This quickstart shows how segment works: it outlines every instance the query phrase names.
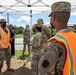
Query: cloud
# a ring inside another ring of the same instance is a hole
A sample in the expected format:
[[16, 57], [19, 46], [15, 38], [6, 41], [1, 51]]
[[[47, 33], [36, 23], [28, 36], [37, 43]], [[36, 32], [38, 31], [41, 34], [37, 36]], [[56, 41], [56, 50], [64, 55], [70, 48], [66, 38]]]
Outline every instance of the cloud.
[[18, 28], [20, 26], [25, 27], [25, 24], [17, 24]]
[[14, 18], [10, 17], [9, 18], [10, 22], [14, 22], [16, 20]]
[[26, 16], [19, 16], [21, 17], [17, 19], [17, 22], [22, 22], [23, 21], [30, 22], [30, 17]]
[[0, 19], [2, 18], [6, 18], [0, 15]]
[[17, 22], [21, 22], [22, 21], [20, 17], [19, 19], [18, 17]]
[[76, 16], [76, 11], [72, 11], [71, 14], [71, 15]]
[[45, 25], [50, 24], [50, 22], [45, 22]]
[[[10, 17], [9, 18], [10, 22], [14, 22], [16, 20], [14, 18]], [[0, 19], [3, 18], [7, 20], [7, 17], [5, 17], [1, 15], [0, 14]]]

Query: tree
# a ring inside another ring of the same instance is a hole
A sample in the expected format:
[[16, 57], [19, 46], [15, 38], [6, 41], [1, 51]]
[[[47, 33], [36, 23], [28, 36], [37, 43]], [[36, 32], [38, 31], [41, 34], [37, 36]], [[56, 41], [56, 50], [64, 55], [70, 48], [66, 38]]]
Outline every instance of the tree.
[[16, 24], [14, 27], [16, 34], [22, 34], [23, 32], [24, 27], [20, 26], [21, 27], [17, 27]]

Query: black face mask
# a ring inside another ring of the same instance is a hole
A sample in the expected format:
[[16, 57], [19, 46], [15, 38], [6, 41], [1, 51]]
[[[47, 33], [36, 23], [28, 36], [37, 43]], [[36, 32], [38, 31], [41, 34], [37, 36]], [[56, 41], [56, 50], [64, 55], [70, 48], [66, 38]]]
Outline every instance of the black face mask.
[[55, 28], [51, 22], [50, 25], [53, 27], [51, 28]]
[[1, 24], [4, 29], [6, 27], [6, 23], [3, 23]]
[[33, 28], [33, 32], [35, 32], [35, 28]]

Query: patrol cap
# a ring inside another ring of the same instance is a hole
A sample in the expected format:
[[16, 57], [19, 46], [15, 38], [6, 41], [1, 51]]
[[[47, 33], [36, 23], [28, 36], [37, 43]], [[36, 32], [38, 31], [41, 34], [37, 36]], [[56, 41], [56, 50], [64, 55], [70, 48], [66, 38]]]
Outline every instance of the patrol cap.
[[41, 21], [42, 23], [43, 21], [43, 19], [38, 19], [37, 22]]
[[51, 14], [49, 15], [50, 17], [52, 13], [58, 12], [56, 13], [61, 12], [71, 12], [71, 4], [69, 2], [61, 1], [62, 2], [57, 2], [52, 5], [51, 10]]
[[0, 23], [6, 22], [7, 21], [3, 18], [1, 18], [0, 21]]
[[26, 25], [26, 27], [29, 27], [29, 25]]

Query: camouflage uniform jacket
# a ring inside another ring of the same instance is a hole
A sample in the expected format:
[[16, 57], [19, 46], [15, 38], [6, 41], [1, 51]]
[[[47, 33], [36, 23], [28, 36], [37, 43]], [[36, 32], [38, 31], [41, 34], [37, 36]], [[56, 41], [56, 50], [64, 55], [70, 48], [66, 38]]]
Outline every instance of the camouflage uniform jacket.
[[[64, 45], [59, 42], [56, 40], [52, 40], [52, 41], [48, 43], [44, 51], [45, 52], [46, 52], [42, 57], [40, 60], [39, 65], [40, 74], [41, 75], [45, 75], [47, 74], [43, 74], [47, 69], [47, 73], [48, 72], [52, 73], [49, 75], [55, 75], [55, 71], [56, 72], [55, 70], [57, 69], [59, 74], [56, 74], [57, 75], [63, 75], [61, 73], [63, 69], [65, 61], [66, 52], [64, 51], [66, 51]], [[45, 69], [46, 68], [41, 68], [40, 66], [42, 66], [42, 62], [43, 63], [45, 59], [51, 60], [50, 59], [53, 61], [50, 61], [50, 65], [49, 68]], [[66, 32], [71, 30], [68, 28], [67, 29], [63, 29], [59, 31], [61, 32]], [[61, 55], [59, 59], [59, 57], [60, 53]], [[58, 60], [58, 64], [57, 62]]]
[[41, 52], [42, 47], [41, 43], [42, 39], [41, 36], [41, 32], [37, 32], [39, 33], [36, 33], [32, 40], [32, 52], [31, 50], [32, 54], [38, 54], [38, 56]]
[[50, 29], [46, 26], [42, 26], [42, 33], [41, 31], [43, 40], [45, 42], [51, 37], [51, 33]]
[[24, 42], [28, 42], [28, 39], [30, 39], [30, 30], [28, 30], [24, 29], [23, 32], [23, 40]]

